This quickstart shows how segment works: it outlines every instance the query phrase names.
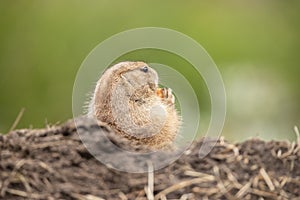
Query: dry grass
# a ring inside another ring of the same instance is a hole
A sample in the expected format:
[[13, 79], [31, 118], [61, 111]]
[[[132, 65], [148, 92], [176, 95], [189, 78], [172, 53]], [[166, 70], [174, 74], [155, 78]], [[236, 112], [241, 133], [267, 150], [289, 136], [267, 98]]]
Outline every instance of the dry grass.
[[260, 199], [300, 199], [300, 139], [298, 130], [295, 126], [295, 132], [297, 136], [297, 141], [291, 143], [278, 141], [265, 142], [257, 139], [250, 140], [237, 144], [228, 143], [222, 137], [211, 152], [203, 159], [199, 159], [198, 154], [202, 141], [195, 142], [189, 150], [174, 163], [163, 169], [153, 172], [153, 166], [151, 162], [148, 163], [149, 174], [133, 174], [123, 173], [109, 169], [91, 156], [87, 151], [76, 134], [76, 129], [71, 121], [64, 125], [38, 130], [16, 130], [5, 136], [0, 136], [0, 198], [5, 199], [76, 199], [80, 200], [127, 199], [153, 200], [174, 199]]

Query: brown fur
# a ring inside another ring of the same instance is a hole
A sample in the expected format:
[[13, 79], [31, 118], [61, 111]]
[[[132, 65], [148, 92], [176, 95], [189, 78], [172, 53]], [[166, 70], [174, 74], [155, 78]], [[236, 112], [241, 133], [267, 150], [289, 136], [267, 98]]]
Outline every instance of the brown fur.
[[[172, 144], [179, 130], [180, 123], [180, 119], [175, 108], [173, 100], [174, 98], [171, 93], [165, 97], [157, 96], [158, 82], [158, 74], [144, 62], [121, 62], [107, 69], [103, 74], [97, 84], [90, 106], [90, 115], [94, 116], [99, 122], [105, 122], [119, 135], [128, 139], [134, 147], [140, 145], [152, 149], [160, 149], [169, 148]], [[148, 66], [148, 72], [142, 72], [141, 67]], [[151, 112], [154, 112], [154, 115], [150, 116]], [[155, 109], [158, 114], [155, 116]], [[138, 127], [137, 131], [134, 130]]]

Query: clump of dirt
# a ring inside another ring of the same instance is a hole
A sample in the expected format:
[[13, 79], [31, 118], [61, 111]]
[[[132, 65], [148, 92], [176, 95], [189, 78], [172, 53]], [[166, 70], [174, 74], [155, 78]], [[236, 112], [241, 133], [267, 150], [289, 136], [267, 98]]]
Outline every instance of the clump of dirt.
[[97, 160], [86, 150], [77, 133], [74, 123], [70, 121], [63, 125], [36, 130], [17, 130], [0, 137], [0, 199], [70, 199], [89, 200], [112, 199], [248, 199], [296, 199], [300, 197], [300, 141], [291, 143], [279, 141], [267, 142], [255, 139], [236, 144], [228, 143], [222, 139], [218, 140], [217, 144], [207, 156], [202, 159], [199, 158], [198, 152], [204, 140], [196, 141], [177, 161], [162, 169], [148, 174], [133, 174], [121, 172], [108, 168]]

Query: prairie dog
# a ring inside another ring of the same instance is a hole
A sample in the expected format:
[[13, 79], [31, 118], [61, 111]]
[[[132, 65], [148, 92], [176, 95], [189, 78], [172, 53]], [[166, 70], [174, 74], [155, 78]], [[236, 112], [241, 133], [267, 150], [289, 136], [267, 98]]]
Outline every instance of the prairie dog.
[[129, 140], [132, 146], [140, 146], [156, 150], [170, 148], [175, 138], [179, 131], [180, 122], [180, 118], [175, 108], [175, 99], [172, 93], [171, 89], [163, 88], [158, 88], [158, 75], [156, 71], [143, 62], [121, 62], [107, 69], [102, 75], [97, 83], [92, 99], [89, 106], [89, 116], [95, 118], [99, 124], [106, 123], [118, 135]]

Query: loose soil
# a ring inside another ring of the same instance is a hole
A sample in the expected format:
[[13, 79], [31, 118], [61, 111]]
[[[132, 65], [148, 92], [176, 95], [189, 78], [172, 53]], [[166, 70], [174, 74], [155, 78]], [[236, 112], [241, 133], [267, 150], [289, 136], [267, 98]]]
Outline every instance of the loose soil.
[[[109, 168], [97, 160], [88, 152], [78, 136], [74, 123], [70, 121], [62, 125], [35, 130], [17, 130], [0, 137], [0, 199], [14, 200], [19, 199], [70, 199], [89, 200], [112, 199], [215, 199], [300, 199], [300, 140], [293, 142], [275, 141], [267, 142], [257, 139], [252, 139], [241, 143], [233, 144], [225, 141], [221, 138], [207, 156], [200, 159], [198, 153], [204, 140], [195, 141], [190, 148], [177, 160], [168, 166], [153, 173], [141, 173], [137, 174], [121, 172]], [[216, 141], [208, 139], [207, 143]]]

